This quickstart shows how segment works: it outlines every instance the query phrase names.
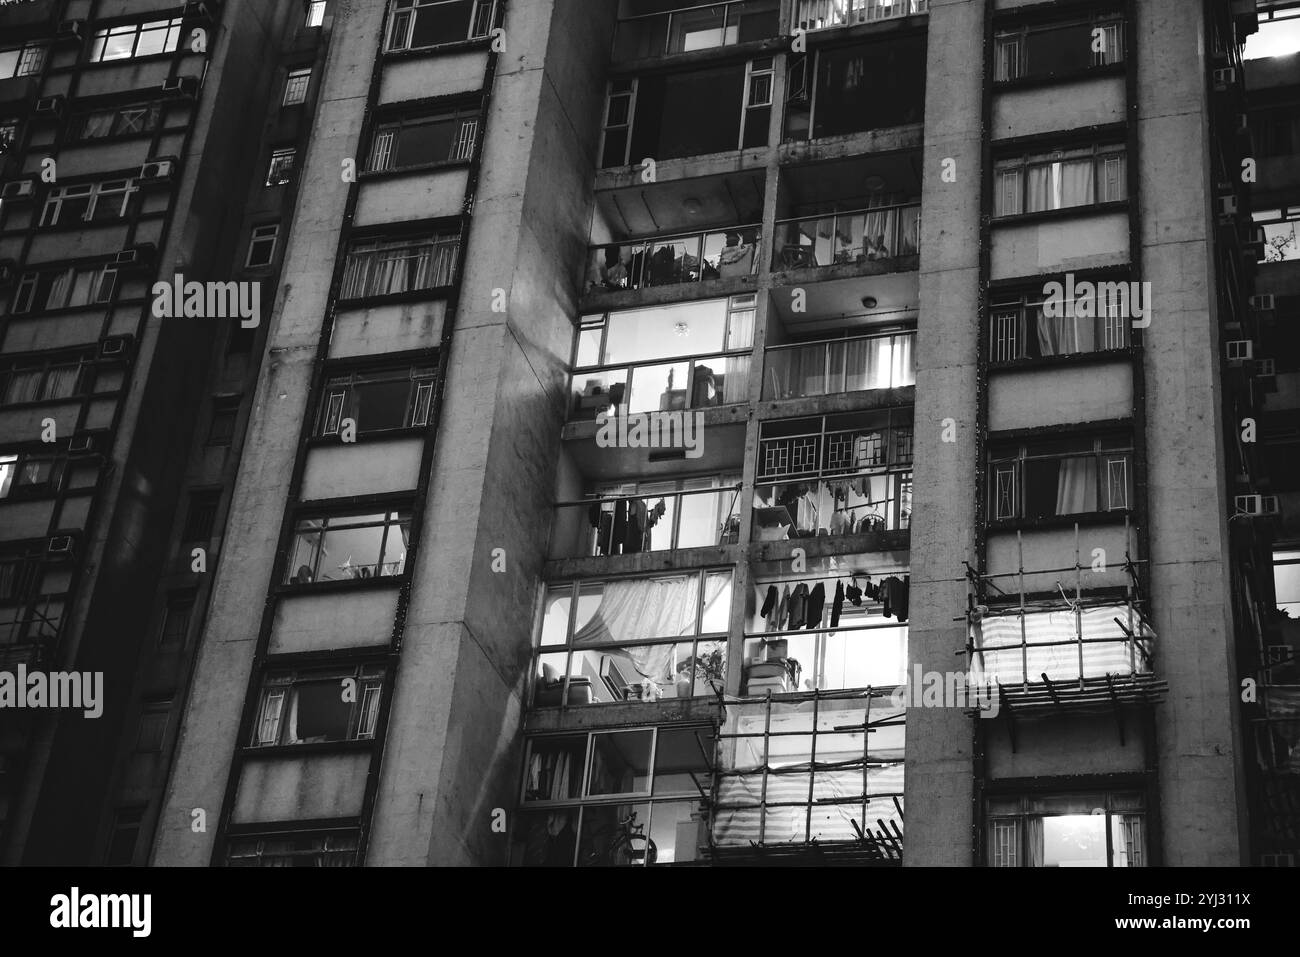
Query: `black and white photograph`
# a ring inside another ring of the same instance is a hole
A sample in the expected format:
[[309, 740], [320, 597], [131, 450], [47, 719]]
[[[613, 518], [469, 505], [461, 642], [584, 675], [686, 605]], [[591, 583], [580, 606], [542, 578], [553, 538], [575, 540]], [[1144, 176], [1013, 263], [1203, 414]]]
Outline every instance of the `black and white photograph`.
[[[447, 921], [557, 924], [546, 895], [601, 903], [590, 931], [691, 922], [698, 939], [759, 908], [791, 934], [828, 907], [915, 947], [927, 933], [989, 932], [1233, 946], [1293, 926], [1300, 838], [1300, 0], [0, 0], [0, 923], [18, 939], [251, 943], [246, 914], [308, 915], [300, 943], [362, 943]], [[630, 904], [661, 893], [697, 911], [632, 921]], [[925, 899], [947, 901], [948, 920], [903, 916]]]

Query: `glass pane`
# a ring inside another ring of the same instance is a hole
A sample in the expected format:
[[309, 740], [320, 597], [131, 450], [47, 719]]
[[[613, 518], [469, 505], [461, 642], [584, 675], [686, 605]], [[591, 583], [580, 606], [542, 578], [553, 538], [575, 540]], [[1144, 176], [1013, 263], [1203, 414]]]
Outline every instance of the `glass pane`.
[[661, 730], [656, 745], [653, 793], [657, 796], [682, 794], [699, 797], [701, 787], [706, 793], [711, 787], [710, 763], [714, 760], [714, 735], [710, 727]]
[[1041, 817], [1041, 867], [1107, 867], [1106, 850], [1106, 816], [1102, 814], [1073, 815]]
[[650, 817], [650, 804], [641, 803], [584, 807], [578, 854], [578, 867], [605, 866], [643, 866], [657, 861], [656, 846], [646, 832]]
[[542, 624], [539, 642], [542, 645], [560, 645], [566, 642], [571, 597], [572, 593], [571, 586], [549, 590], [544, 598]]
[[307, 743], [346, 740], [352, 705], [343, 699], [343, 685], [340, 679], [297, 684], [294, 688], [287, 716], [283, 720], [288, 720], [288, 730], [285, 743]]
[[647, 862], [662, 864], [692, 861], [702, 858], [708, 851], [708, 821], [707, 814], [697, 801], [656, 803], [650, 807], [649, 843], [653, 850], [653, 860]]
[[585, 734], [560, 737], [536, 738], [531, 743], [525, 779], [524, 801], [544, 801], [576, 799], [581, 796], [587, 741]]
[[588, 795], [607, 795], [648, 793], [650, 785], [650, 763], [654, 734], [652, 729], [634, 731], [600, 732], [592, 736], [590, 765], [587, 791]]
[[726, 299], [700, 302], [613, 313], [610, 317], [605, 363], [610, 365], [678, 356], [701, 355], [723, 351], [727, 316]]
[[577, 831], [580, 812], [577, 808], [568, 808], [525, 813], [520, 815], [512, 832], [510, 862], [512, 866], [526, 867], [535, 866], [573, 866], [577, 844]]
[[406, 425], [407, 407], [410, 394], [410, 379], [403, 378], [398, 380], [371, 381], [359, 380], [353, 390], [353, 413], [356, 418], [358, 431], [365, 432], [401, 428]]

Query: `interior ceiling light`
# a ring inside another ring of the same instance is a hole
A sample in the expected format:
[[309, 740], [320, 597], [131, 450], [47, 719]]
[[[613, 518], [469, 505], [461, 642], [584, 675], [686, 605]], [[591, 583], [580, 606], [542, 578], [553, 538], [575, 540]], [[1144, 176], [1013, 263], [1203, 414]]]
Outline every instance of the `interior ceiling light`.
[[683, 207], [688, 214], [693, 215], [697, 215], [701, 212], [702, 204], [699, 199], [693, 197], [689, 197], [683, 200]]
[[675, 334], [680, 337], [685, 337], [689, 335], [690, 331], [688, 324], [684, 322], [678, 322], [674, 327]]
[[885, 182], [884, 178], [878, 175], [872, 175], [866, 178], [865, 185], [867, 190], [871, 192], [881, 192], [885, 187]]
[[870, 296], [864, 296], [861, 300], [863, 307], [867, 309], [875, 309], [878, 304], [877, 298]]

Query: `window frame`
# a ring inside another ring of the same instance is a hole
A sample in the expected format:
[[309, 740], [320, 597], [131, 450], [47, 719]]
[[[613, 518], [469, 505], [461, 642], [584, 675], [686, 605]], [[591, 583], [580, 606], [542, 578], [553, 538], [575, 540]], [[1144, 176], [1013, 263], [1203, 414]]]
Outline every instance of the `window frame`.
[[[383, 663], [359, 663], [352, 666], [328, 667], [309, 667], [271, 670], [263, 676], [260, 684], [251, 736], [245, 748], [260, 751], [272, 748], [297, 748], [314, 745], [331, 746], [375, 740], [388, 668]], [[343, 738], [329, 741], [286, 740], [289, 730], [287, 716], [295, 701], [294, 695], [300, 688], [325, 684], [338, 682], [341, 703], [349, 706]], [[343, 681], [355, 681], [356, 698], [352, 702], [342, 701]]]
[[[471, 163], [477, 152], [480, 140], [481, 106], [475, 104], [457, 108], [448, 108], [431, 112], [410, 112], [382, 117], [377, 121], [368, 138], [365, 174], [380, 175]], [[394, 164], [399, 151], [403, 131], [419, 126], [440, 123], [460, 124], [452, 138], [452, 146], [448, 156], [440, 159], [432, 159], [409, 165], [398, 166]], [[381, 147], [382, 137], [388, 137], [388, 142]]]
[[[1046, 361], [1075, 360], [1124, 352], [1133, 345], [1131, 320], [1120, 313], [1113, 301], [1106, 303], [1106, 312], [1102, 314], [1100, 302], [1095, 316], [1078, 318], [1093, 322], [1092, 334], [1094, 342], [1109, 343], [1117, 336], [1121, 344], [1104, 346], [1088, 351], [1065, 352], [1048, 356], [1027, 354], [1028, 347], [1038, 334], [1036, 308], [1045, 304], [1048, 300], [1039, 287], [992, 290], [989, 295], [988, 316], [988, 363], [994, 368]], [[1129, 278], [1094, 278], [1076, 277], [1078, 282], [1092, 282], [1094, 286], [1107, 282], [1129, 284]], [[1008, 349], [1014, 350], [1014, 355], [1005, 355]], [[1014, 326], [1010, 334], [1005, 333], [1009, 326]], [[1067, 305], [1062, 298], [1062, 309]]]
[[[245, 260], [245, 269], [262, 269], [274, 266], [276, 252], [279, 244], [280, 222], [256, 225], [251, 228], [247, 252]], [[265, 262], [254, 262], [254, 250], [269, 244]], [[264, 232], [270, 230], [269, 235]]]
[[[1126, 22], [1122, 10], [1107, 11], [1046, 21], [1025, 22], [995, 29], [993, 44], [993, 83], [995, 88], [1053, 82], [1089, 75], [1115, 67], [1123, 67], [1128, 61], [1125, 33]], [[1081, 25], [1089, 30], [1091, 64], [1087, 68], [1037, 74], [1027, 73], [1031, 37]], [[1105, 30], [1108, 43], [1112, 28], [1118, 40], [1116, 53], [1092, 51], [1093, 32], [1099, 29]], [[1008, 62], [1001, 55], [1004, 47], [1015, 47], [1015, 75], [1002, 75]]]
[[[323, 587], [354, 586], [358, 583], [373, 584], [378, 582], [397, 585], [409, 575], [413, 558], [409, 544], [412, 511], [409, 505], [377, 504], [370, 507], [361, 506], [343, 511], [310, 511], [295, 516], [290, 532], [288, 550], [280, 587], [291, 589], [319, 589]], [[347, 566], [358, 571], [351, 577], [322, 579], [320, 575], [321, 563], [327, 550], [320, 546], [321, 537], [327, 541], [330, 531], [351, 531], [371, 528], [383, 529], [376, 561]], [[300, 536], [305, 532], [315, 533], [319, 537], [315, 545], [309, 545], [310, 566], [305, 561], [296, 569], [294, 563], [299, 558]], [[402, 551], [401, 558], [389, 560], [390, 547], [395, 540]], [[361, 519], [382, 514], [381, 520], [362, 523], [347, 523], [351, 519]], [[307, 567], [311, 576], [305, 581], [299, 581], [300, 567]], [[401, 527], [407, 526], [407, 542], [401, 542]], [[398, 567], [386, 574], [381, 570], [389, 565]], [[374, 571], [364, 575], [359, 571], [373, 567]], [[331, 528], [330, 521], [346, 523]]]
[[[1044, 216], [1081, 214], [1101, 208], [1129, 203], [1127, 144], [1107, 140], [1085, 145], [1033, 150], [995, 160], [992, 167], [993, 187], [992, 221], [996, 223]], [[1082, 162], [1086, 157], [1091, 165], [1093, 199], [1092, 203], [1055, 206], [1029, 211], [1029, 173], [1030, 169], [1060, 167], [1051, 174], [1054, 180], [1059, 179], [1067, 164]], [[1120, 162], [1113, 186], [1121, 195], [1117, 198], [1110, 196], [1111, 186], [1107, 164], [1116, 160]], [[1008, 186], [1013, 174], [1015, 179], [1015, 208], [1011, 211], [1004, 210], [1010, 194]]]
[[[313, 866], [337, 866], [360, 867], [360, 831], [356, 828], [336, 828], [321, 831], [290, 831], [250, 834], [232, 834], [228, 836], [225, 854], [225, 864], [229, 867], [271, 867], [294, 866], [293, 861], [316, 857], [322, 862]], [[265, 851], [267, 844], [309, 840], [320, 840], [321, 847], [306, 850], [288, 849], [276, 854], [269, 854]], [[342, 838], [353, 846], [338, 848], [330, 847], [331, 839]], [[325, 863], [335, 861], [331, 854], [350, 854], [343, 863]], [[236, 854], [239, 845], [252, 845], [252, 853]], [[269, 860], [279, 863], [262, 863]]]
[[264, 184], [266, 188], [273, 188], [289, 185], [294, 181], [297, 164], [297, 147], [272, 148]]
[[[416, 297], [437, 296], [454, 286], [459, 278], [462, 231], [458, 224], [403, 232], [358, 236], [351, 239], [344, 254], [344, 265], [338, 300], [347, 302], [394, 297]], [[409, 287], [395, 291], [375, 291], [382, 281], [391, 284], [399, 271], [408, 272], [412, 267], [416, 270], [414, 278], [408, 275]], [[445, 280], [414, 285], [424, 280]], [[427, 250], [428, 260], [422, 263]]]
[[324, 21], [328, 5], [328, 0], [307, 0], [305, 18], [305, 27], [309, 29], [317, 28], [323, 26]]
[[[984, 803], [983, 835], [985, 840], [985, 864], [989, 867], [1030, 867], [1029, 830], [1024, 823], [1031, 819], [1043, 820], [1050, 817], [1075, 816], [1042, 813], [1032, 810], [1036, 801], [1093, 799], [1102, 803], [1093, 806], [1103, 810], [1104, 830], [1106, 837], [1106, 868], [1116, 867], [1116, 849], [1114, 845], [1114, 823], [1123, 826], [1125, 816], [1141, 818], [1141, 847], [1138, 854], [1139, 863], [1129, 863], [1129, 867], [1150, 867], [1149, 821], [1151, 813], [1146, 796], [1140, 787], [1129, 788], [1115, 787], [1106, 789], [1084, 788], [1010, 794], [987, 794]], [[995, 833], [1000, 829], [1006, 837], [1007, 825], [1012, 825], [1011, 843], [996, 840]], [[994, 810], [994, 804], [1019, 802], [1018, 811]], [[1010, 858], [999, 850], [1014, 846], [1014, 862], [998, 864], [998, 858], [1006, 862]], [[1135, 810], [1118, 806], [1125, 797], [1137, 806]]]
[[[102, 27], [94, 32], [86, 63], [90, 64], [111, 63], [148, 57], [173, 55], [181, 48], [180, 39], [183, 28], [183, 18], [178, 16], [164, 19], [135, 21]], [[130, 53], [125, 55], [105, 57], [111, 39], [132, 36]], [[162, 49], [143, 53], [139, 52], [145, 33], [164, 32]]]
[[313, 75], [313, 66], [296, 68], [289, 68], [286, 74], [285, 84], [282, 99], [281, 108], [302, 105], [306, 103]]
[[[68, 126], [68, 141], [73, 142], [98, 142], [122, 138], [147, 136], [163, 128], [164, 103], [158, 99], [121, 104], [97, 109], [86, 109], [74, 113]], [[95, 136], [86, 135], [93, 117], [108, 117], [108, 132]], [[141, 113], [139, 118], [142, 122], [139, 128], [128, 128], [133, 121], [128, 114]]]
[[[468, 43], [488, 39], [499, 18], [498, 0], [390, 0], [383, 52], [389, 54], [431, 50], [460, 43]], [[466, 24], [464, 37], [421, 46], [412, 46], [419, 16], [418, 11], [462, 3], [470, 2], [470, 15]], [[485, 23], [484, 10], [489, 12]]]
[[[31, 315], [62, 310], [80, 309], [110, 304], [116, 299], [118, 270], [111, 262], [100, 262], [66, 265], [27, 271], [19, 276], [11, 303], [10, 315]], [[73, 293], [79, 290], [82, 278], [89, 273], [87, 290], [90, 294], [86, 302], [73, 302]], [[56, 305], [50, 304], [57, 290], [63, 300]], [[44, 304], [36, 307], [36, 301], [44, 289]]]
[[[47, 191], [38, 224], [39, 228], [49, 229], [61, 226], [67, 228], [75, 226], [80, 228], [107, 223], [116, 223], [131, 218], [136, 210], [140, 189], [137, 181], [130, 177], [123, 179], [105, 180], [88, 183], [77, 183], [52, 187]], [[80, 218], [72, 222], [60, 222], [65, 201], [82, 199], [86, 201], [85, 211]], [[111, 204], [114, 200], [118, 202], [116, 212], [108, 216], [100, 215], [101, 208], [113, 208], [100, 206], [101, 202], [106, 201]]]
[[[55, 496], [62, 490], [65, 478], [68, 472], [66, 456], [55, 452], [45, 451], [0, 451], [0, 502], [22, 501]], [[38, 480], [32, 481], [29, 476], [33, 474], [29, 471], [35, 465]]]
[[48, 44], [40, 41], [29, 41], [18, 44], [0, 47], [0, 54], [16, 53], [12, 69], [0, 74], [0, 81], [8, 79], [37, 75], [41, 73], [48, 58], [49, 48]]
[[[0, 408], [12, 407], [42, 403], [69, 401], [94, 392], [89, 387], [92, 383], [95, 366], [94, 357], [83, 353], [74, 356], [56, 355], [30, 360], [35, 364], [29, 365], [20, 364], [23, 360], [21, 356], [14, 355], [9, 363], [0, 366]], [[14, 401], [7, 399], [10, 389], [21, 375], [36, 376], [36, 385], [33, 398]], [[50, 395], [51, 378], [54, 372], [72, 370], [72, 389], [63, 395]]]
[[435, 358], [428, 363], [372, 366], [346, 369], [326, 377], [318, 409], [312, 438], [326, 438], [340, 435], [343, 419], [357, 420], [357, 387], [376, 382], [399, 382], [406, 379], [409, 383], [402, 426], [384, 429], [363, 429], [358, 421], [357, 437], [393, 435], [428, 427], [431, 423], [433, 401], [438, 373]]
[[[985, 470], [988, 494], [986, 520], [990, 526], [1000, 527], [1059, 522], [1075, 522], [1082, 516], [1103, 516], [1130, 514], [1135, 510], [1137, 489], [1135, 483], [1136, 448], [1131, 428], [1117, 427], [1104, 430], [1073, 431], [1016, 439], [989, 438]], [[1096, 507], [1090, 511], [1034, 516], [1027, 515], [1026, 501], [1029, 485], [1026, 476], [1026, 463], [1070, 460], [1087, 459], [1094, 463]], [[1071, 440], [1092, 443], [1089, 451], [1033, 453], [1032, 449], [1041, 442]], [[1111, 467], [1118, 462], [1123, 464], [1123, 503], [1117, 505]], [[1010, 512], [1004, 515], [1003, 502]], [[1015, 452], [1002, 452], [1013, 447]]]

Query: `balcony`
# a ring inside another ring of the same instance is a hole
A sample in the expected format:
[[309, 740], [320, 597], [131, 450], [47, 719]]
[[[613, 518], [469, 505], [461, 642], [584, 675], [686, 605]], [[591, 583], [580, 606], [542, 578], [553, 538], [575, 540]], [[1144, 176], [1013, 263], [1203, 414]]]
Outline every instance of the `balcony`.
[[[712, 480], [683, 480], [687, 488], [675, 490], [676, 482], [644, 483], [635, 495], [594, 497], [584, 501], [557, 504], [551, 559], [602, 557], [734, 544], [739, 540], [739, 501], [741, 486], [712, 487]], [[690, 485], [703, 483], [711, 487], [691, 489]]]
[[595, 419], [603, 413], [618, 416], [633, 413], [692, 410], [745, 402], [748, 398], [751, 355], [746, 352], [713, 354], [668, 361], [648, 361], [609, 368], [601, 368], [575, 372], [571, 381], [574, 400], [572, 419]]
[[904, 684], [906, 665], [907, 625], [880, 618], [870, 619], [863, 617], [841, 627], [747, 634], [744, 645], [745, 664], [742, 668], [741, 696], [868, 688], [892, 687]]
[[756, 252], [761, 243], [761, 226], [753, 225], [652, 239], [592, 246], [589, 251], [588, 290], [628, 290], [696, 283], [706, 280], [742, 277], [756, 275], [758, 263]]
[[796, 27], [808, 31], [856, 25], [900, 18], [928, 12], [928, 0], [798, 0], [795, 8], [794, 23]]
[[[620, 17], [616, 28], [613, 56], [615, 62], [659, 57], [763, 40], [778, 35], [780, 0], [736, 0], [732, 2], [700, 5], [681, 4], [677, 9]], [[649, 3], [624, 0], [623, 11], [666, 6], [665, 2]]]
[[914, 332], [886, 335], [853, 337], [772, 347], [767, 350], [762, 394], [763, 400], [774, 400], [824, 396], [849, 392], [896, 388], [915, 385]]
[[914, 270], [919, 268], [920, 203], [885, 206], [782, 220], [777, 223], [772, 260], [773, 271], [856, 265], [864, 275]]

